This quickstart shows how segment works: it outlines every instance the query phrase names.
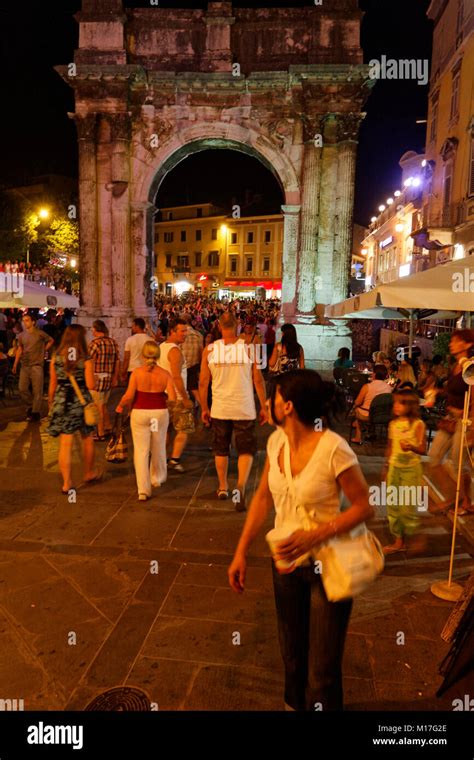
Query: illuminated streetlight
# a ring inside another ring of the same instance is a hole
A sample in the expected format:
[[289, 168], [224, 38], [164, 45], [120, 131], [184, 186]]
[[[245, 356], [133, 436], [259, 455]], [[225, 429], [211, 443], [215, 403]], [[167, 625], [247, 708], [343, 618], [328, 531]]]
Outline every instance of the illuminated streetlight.
[[389, 197], [386, 202], [388, 204], [386, 205], [391, 205], [393, 202], [393, 198], [391, 197]]
[[379, 212], [383, 212], [385, 209], [386, 208], [385, 205], [381, 204], [378, 208]]
[[370, 221], [372, 222], [370, 223], [375, 223], [377, 221], [377, 217], [376, 216], [372, 216]]
[[401, 195], [401, 191], [400, 190], [396, 190], [394, 193], [394, 197], [399, 197]]
[[43, 219], [47, 219], [49, 217], [50, 213], [48, 209], [43, 207], [41, 208], [40, 208], [38, 212], [38, 216]]

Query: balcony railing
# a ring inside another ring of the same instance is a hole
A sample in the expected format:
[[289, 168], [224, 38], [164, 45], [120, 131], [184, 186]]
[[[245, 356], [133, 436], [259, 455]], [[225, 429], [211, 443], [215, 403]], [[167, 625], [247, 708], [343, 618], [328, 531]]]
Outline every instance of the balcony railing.
[[467, 215], [467, 202], [457, 202], [443, 208], [431, 208], [428, 206], [425, 207], [423, 215], [423, 222], [424, 226], [438, 228], [452, 228], [465, 222]]

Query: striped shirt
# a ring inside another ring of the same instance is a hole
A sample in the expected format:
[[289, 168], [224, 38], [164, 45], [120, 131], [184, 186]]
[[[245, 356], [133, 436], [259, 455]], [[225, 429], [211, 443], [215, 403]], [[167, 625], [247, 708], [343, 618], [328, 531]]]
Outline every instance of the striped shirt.
[[96, 385], [95, 390], [100, 392], [110, 390], [112, 383], [112, 379], [115, 369], [117, 360], [119, 362], [119, 351], [118, 346], [115, 340], [107, 336], [102, 336], [93, 340], [89, 346], [89, 354], [94, 363], [94, 372], [96, 376]]

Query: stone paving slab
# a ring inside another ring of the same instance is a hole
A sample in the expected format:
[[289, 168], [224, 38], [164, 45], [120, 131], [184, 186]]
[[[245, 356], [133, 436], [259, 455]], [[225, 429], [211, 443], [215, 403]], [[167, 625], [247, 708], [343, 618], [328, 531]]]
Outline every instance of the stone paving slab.
[[[207, 431], [194, 435], [183, 459], [186, 474], [173, 473], [148, 503], [137, 503], [132, 463], [106, 467], [103, 482], [77, 489], [77, 504], [70, 504], [59, 494], [60, 482], [56, 458], [57, 444], [41, 428], [5, 418], [0, 411], [0, 683], [7, 684], [10, 698], [24, 698], [26, 709], [82, 709], [97, 695], [120, 684], [141, 687], [162, 710], [199, 710], [282, 709], [283, 676], [274, 608], [271, 563], [263, 533], [272, 526], [270, 517], [250, 556], [245, 595], [237, 596], [228, 588], [227, 569], [246, 515], [235, 513], [231, 501], [219, 502], [215, 497], [216, 482]], [[432, 581], [447, 577], [452, 525], [445, 516], [424, 515], [421, 528], [428, 540], [423, 555], [399, 554], [389, 558], [383, 575], [355, 601], [348, 634], [344, 665], [346, 709], [451, 709], [451, 700], [436, 700], [435, 693], [441, 681], [437, 667], [448, 648], [439, 635], [453, 606], [429, 593]], [[464, 536], [457, 536], [454, 577], [467, 577], [473, 564]], [[377, 483], [382, 462], [381, 451], [358, 452], [369, 482]], [[388, 539], [386, 516], [382, 506], [370, 525], [381, 539]], [[249, 498], [265, 458], [262, 450], [255, 460], [249, 483]], [[236, 483], [236, 458], [231, 459], [229, 487]], [[82, 476], [75, 450], [74, 474], [78, 486]], [[396, 636], [405, 633], [405, 645], [397, 645]], [[70, 632], [76, 633], [77, 644], [67, 643]], [[268, 431], [258, 430], [262, 448]], [[98, 446], [99, 462], [105, 447]]]

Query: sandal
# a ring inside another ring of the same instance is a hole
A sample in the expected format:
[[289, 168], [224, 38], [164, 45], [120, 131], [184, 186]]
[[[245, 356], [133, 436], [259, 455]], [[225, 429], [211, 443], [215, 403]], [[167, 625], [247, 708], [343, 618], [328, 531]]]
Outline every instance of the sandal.
[[222, 489], [218, 489], [217, 494], [217, 498], [220, 500], [224, 500], [228, 499], [229, 495], [229, 494], [228, 490]]

